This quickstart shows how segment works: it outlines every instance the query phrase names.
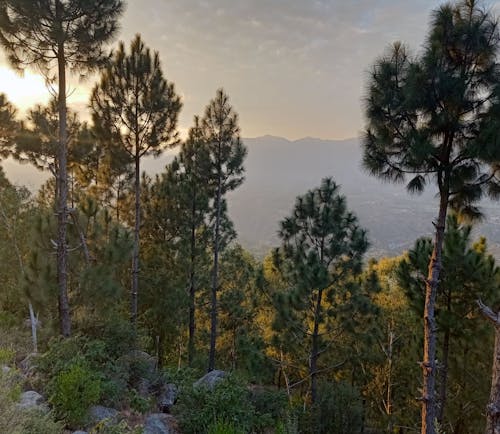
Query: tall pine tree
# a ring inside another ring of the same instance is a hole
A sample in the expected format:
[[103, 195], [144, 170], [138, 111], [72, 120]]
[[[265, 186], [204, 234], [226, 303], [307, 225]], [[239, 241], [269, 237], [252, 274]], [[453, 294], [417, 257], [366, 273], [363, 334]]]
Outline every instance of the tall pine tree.
[[500, 160], [500, 149], [497, 145], [499, 129], [491, 129], [490, 123], [497, 125], [500, 78], [497, 57], [500, 40], [497, 22], [490, 13], [481, 9], [475, 0], [464, 0], [456, 4], [445, 4], [434, 12], [429, 34], [422, 53], [416, 57], [409, 55], [405, 47], [398, 43], [383, 57], [376, 62], [370, 74], [366, 104], [367, 129], [364, 138], [364, 166], [374, 175], [393, 182], [404, 182], [409, 176], [408, 191], [421, 192], [429, 182], [436, 183], [439, 194], [439, 202], [432, 253], [428, 266], [424, 312], [424, 357], [421, 365], [423, 376], [421, 429], [423, 434], [434, 434], [436, 415], [435, 387], [436, 377], [436, 330], [435, 305], [442, 264], [442, 251], [447, 212], [450, 205], [471, 216], [477, 216], [479, 211], [475, 205], [485, 192], [498, 193], [499, 182], [483, 163], [491, 163]]
[[215, 370], [215, 365], [217, 326], [217, 293], [219, 285], [219, 256], [222, 243], [222, 225], [225, 208], [224, 198], [227, 193], [237, 188], [244, 180], [243, 174], [244, 170], [243, 164], [247, 151], [240, 138], [240, 130], [238, 124], [238, 117], [229, 102], [229, 98], [223, 89], [219, 89], [215, 97], [206, 108], [205, 113], [201, 121], [201, 135], [207, 146], [211, 172], [210, 180], [214, 193], [213, 201], [214, 221], [213, 246], [213, 260], [211, 294], [211, 323], [208, 371]]
[[142, 158], [149, 155], [159, 156], [165, 148], [178, 143], [177, 122], [182, 104], [174, 89], [174, 85], [164, 78], [158, 52], [152, 53], [144, 44], [141, 38], [138, 34], [130, 45], [130, 53], [126, 53], [125, 47], [122, 42], [114, 55], [112, 61], [102, 73], [100, 81], [93, 90], [91, 98], [91, 110], [97, 133], [103, 142], [116, 144], [126, 151], [134, 166], [134, 193], [135, 199], [134, 212], [135, 216], [134, 229], [134, 249], [132, 261], [131, 318], [133, 324], [137, 324], [139, 280], [139, 254], [141, 218], [140, 187], [140, 163]]
[[6, 51], [11, 64], [21, 70], [33, 66], [38, 67], [47, 78], [53, 69], [57, 69], [58, 107], [58, 162], [59, 170], [57, 178], [58, 203], [57, 276], [59, 291], [59, 308], [60, 330], [62, 335], [69, 336], [71, 332], [71, 322], [68, 295], [68, 263], [67, 230], [68, 213], [67, 198], [68, 189], [67, 174], [67, 148], [69, 139], [67, 129], [67, 69], [82, 72], [94, 69], [106, 58], [103, 46], [113, 38], [117, 29], [117, 20], [123, 10], [123, 0], [1, 0], [0, 5], [0, 42]]

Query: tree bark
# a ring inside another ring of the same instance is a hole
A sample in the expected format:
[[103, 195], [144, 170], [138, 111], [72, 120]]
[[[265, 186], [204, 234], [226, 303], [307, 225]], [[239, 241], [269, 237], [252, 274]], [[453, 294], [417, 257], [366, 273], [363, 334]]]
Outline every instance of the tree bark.
[[424, 312], [424, 354], [422, 365], [423, 375], [422, 400], [422, 409], [421, 434], [435, 434], [436, 410], [435, 388], [436, 376], [436, 334], [437, 330], [435, 316], [435, 305], [440, 273], [442, 266], [442, 252], [449, 196], [447, 182], [445, 178], [445, 187], [440, 186], [440, 201], [438, 218], [436, 225], [434, 244], [433, 250], [429, 265], [428, 276], [426, 283], [426, 288]]
[[135, 330], [137, 327], [138, 305], [138, 295], [139, 281], [138, 277], [139, 273], [139, 244], [140, 240], [139, 236], [140, 226], [140, 157], [137, 151], [136, 153], [135, 160], [135, 185], [134, 189], [135, 197], [135, 213], [134, 236], [134, 240], [132, 264], [132, 277], [131, 300], [131, 321]]
[[[67, 174], [67, 144], [68, 139], [67, 130], [66, 84], [66, 64], [64, 42], [60, 41], [58, 44], [58, 53], [57, 57], [58, 65], [58, 107], [59, 127], [58, 172], [57, 182], [58, 200], [57, 221], [58, 219], [57, 256], [57, 275], [59, 291], [58, 310], [59, 308], [60, 332], [65, 337], [71, 336], [71, 323], [68, 293], [68, 270], [67, 227], [67, 216], [68, 212], [67, 207], [68, 183]], [[60, 2], [58, 1], [56, 5], [56, 14], [60, 15]]]
[[495, 338], [492, 368], [492, 381], [489, 402], [486, 409], [486, 427], [485, 434], [500, 434], [500, 317], [499, 313], [495, 313], [487, 306], [479, 300], [477, 302], [482, 313], [485, 318], [492, 322], [495, 329]]
[[212, 275], [211, 306], [211, 320], [210, 345], [208, 371], [209, 372], [215, 369], [216, 338], [217, 336], [217, 300], [218, 278], [218, 267], [220, 235], [221, 200], [221, 191], [222, 187], [221, 182], [221, 175], [219, 172], [218, 176], [218, 180], [216, 198], [216, 214], [214, 240], [214, 255]]
[[322, 288], [318, 293], [315, 310], [314, 322], [312, 338], [312, 345], [310, 357], [310, 369], [309, 373], [311, 378], [311, 399], [312, 403], [315, 403], [317, 398], [317, 363], [319, 355], [319, 327], [321, 312], [321, 307], [323, 292]]

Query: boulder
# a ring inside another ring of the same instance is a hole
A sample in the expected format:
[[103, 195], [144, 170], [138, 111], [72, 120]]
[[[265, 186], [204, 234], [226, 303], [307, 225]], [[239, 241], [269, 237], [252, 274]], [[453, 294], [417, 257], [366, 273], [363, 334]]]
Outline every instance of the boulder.
[[177, 434], [178, 432], [176, 428], [176, 421], [174, 417], [170, 415], [163, 413], [157, 413], [148, 415], [145, 420], [143, 434]]
[[86, 431], [77, 430], [79, 431], [75, 431], [71, 434], [88, 434], [88, 432]]
[[89, 418], [92, 425], [96, 425], [104, 421], [106, 425], [107, 424], [114, 424], [118, 422], [119, 412], [115, 409], [97, 405], [90, 407], [89, 412]]
[[174, 384], [170, 383], [166, 384], [162, 387], [157, 399], [159, 409], [164, 413], [170, 413], [171, 408], [175, 403], [177, 399], [178, 393], [178, 387]]
[[224, 371], [218, 370], [213, 370], [202, 377], [193, 384], [194, 387], [205, 387], [209, 389], [209, 390], [213, 390], [217, 384], [223, 380], [228, 374]]
[[18, 403], [18, 407], [24, 410], [38, 409], [44, 412], [48, 412], [49, 410], [42, 395], [35, 391], [27, 391], [22, 393], [20, 397], [20, 402]]

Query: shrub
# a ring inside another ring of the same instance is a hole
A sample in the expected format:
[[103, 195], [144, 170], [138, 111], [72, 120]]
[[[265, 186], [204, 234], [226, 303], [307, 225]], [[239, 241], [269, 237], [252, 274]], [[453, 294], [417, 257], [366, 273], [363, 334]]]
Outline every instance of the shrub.
[[174, 408], [174, 410], [179, 417], [182, 432], [186, 434], [206, 434], [210, 426], [220, 421], [226, 421], [244, 432], [251, 432], [255, 419], [255, 412], [251, 402], [248, 390], [242, 382], [233, 376], [229, 376], [215, 386], [213, 390], [203, 387], [185, 387], [181, 389], [178, 402]]
[[357, 390], [346, 383], [328, 383], [324, 382], [319, 384], [318, 397], [317, 402], [311, 406], [308, 412], [302, 415], [300, 422], [300, 432], [307, 434], [355, 434], [361, 432], [363, 421], [363, 408], [360, 396]]
[[255, 415], [254, 428], [260, 431], [266, 428], [272, 428], [276, 427], [278, 421], [286, 421], [288, 414], [288, 401], [286, 393], [281, 390], [276, 390], [260, 387], [252, 389], [251, 400], [255, 410]]
[[55, 378], [51, 387], [52, 393], [50, 397], [50, 401], [54, 406], [57, 413], [67, 421], [70, 426], [77, 426], [84, 422], [89, 407], [98, 402], [101, 394], [101, 382], [95, 373], [86, 367], [79, 364], [74, 364], [67, 369], [59, 373]]
[[224, 421], [217, 421], [215, 422], [209, 426], [207, 434], [245, 434], [245, 432], [237, 428], [232, 424]]
[[16, 372], [5, 374], [0, 371], [0, 432], [3, 434], [57, 434], [63, 431], [62, 423], [55, 422], [51, 413], [45, 414], [35, 409], [29, 411], [20, 409], [17, 405], [21, 389], [21, 385], [19, 381], [19, 377]]

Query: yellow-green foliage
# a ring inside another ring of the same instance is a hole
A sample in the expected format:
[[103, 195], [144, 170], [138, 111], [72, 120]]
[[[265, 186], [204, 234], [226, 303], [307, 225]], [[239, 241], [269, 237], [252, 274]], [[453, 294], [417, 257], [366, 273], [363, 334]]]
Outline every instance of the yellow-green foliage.
[[101, 384], [95, 373], [84, 366], [78, 364], [74, 364], [67, 369], [61, 372], [55, 377], [53, 385], [53, 393], [51, 394], [50, 401], [54, 406], [58, 414], [62, 417], [72, 426], [77, 426], [85, 421], [86, 414], [89, 407], [98, 402], [101, 394]]

